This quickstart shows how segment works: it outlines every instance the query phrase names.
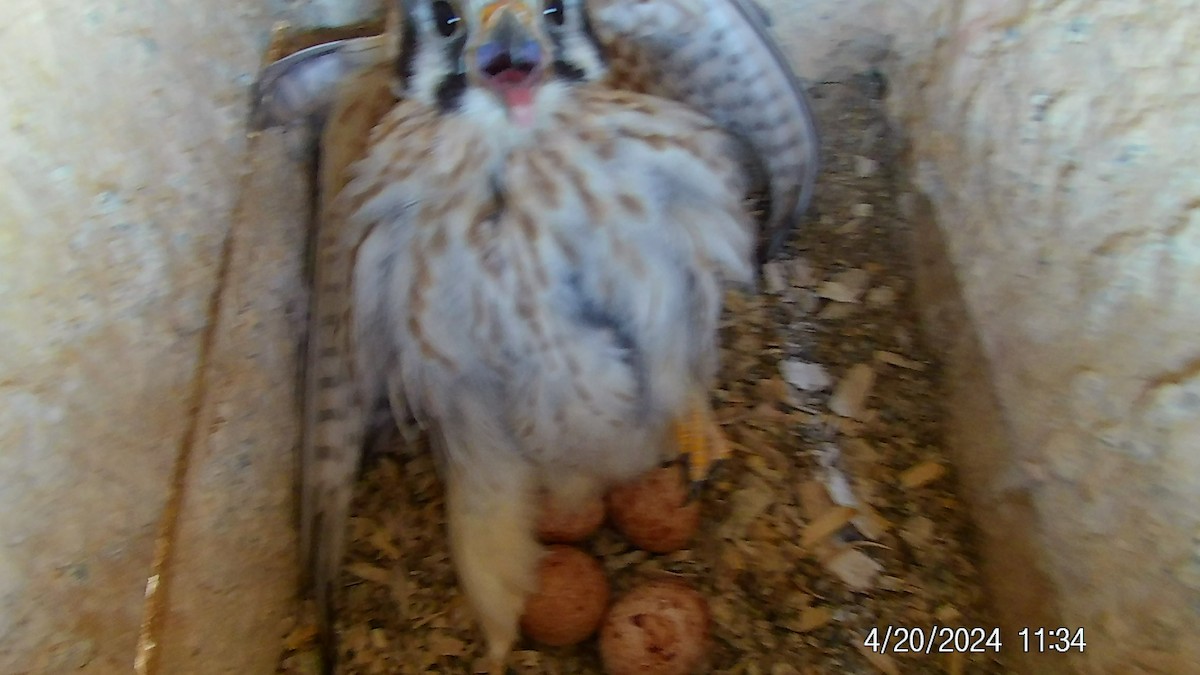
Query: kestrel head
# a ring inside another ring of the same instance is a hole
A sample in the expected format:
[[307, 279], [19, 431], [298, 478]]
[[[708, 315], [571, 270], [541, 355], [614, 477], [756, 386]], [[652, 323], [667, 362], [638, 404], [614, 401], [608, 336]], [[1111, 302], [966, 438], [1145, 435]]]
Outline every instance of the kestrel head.
[[440, 107], [444, 111], [495, 117], [499, 114], [513, 126], [528, 127], [536, 123], [537, 112], [552, 103], [570, 83], [598, 79], [606, 73], [600, 47], [589, 22], [584, 0], [399, 0], [401, 31], [397, 70], [403, 96]]

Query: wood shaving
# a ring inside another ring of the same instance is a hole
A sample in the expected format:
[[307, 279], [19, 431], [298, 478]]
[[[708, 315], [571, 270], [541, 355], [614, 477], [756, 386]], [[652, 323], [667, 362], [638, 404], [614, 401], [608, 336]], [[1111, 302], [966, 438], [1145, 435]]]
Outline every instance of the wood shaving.
[[861, 178], [868, 178], [874, 176], [878, 170], [880, 164], [875, 160], [870, 158], [859, 156], [854, 157], [854, 166], [855, 174]]
[[791, 385], [805, 392], [813, 392], [825, 390], [831, 386], [832, 379], [821, 365], [797, 360], [788, 360], [781, 363], [780, 369], [785, 380]]
[[874, 582], [882, 570], [882, 566], [870, 557], [857, 549], [846, 549], [825, 561], [825, 567], [850, 588], [856, 591], [864, 591], [871, 590], [874, 586]]
[[877, 671], [886, 675], [900, 675], [901, 672], [894, 659], [889, 655], [873, 651], [861, 645], [861, 640], [856, 642], [856, 645], [864, 657]]
[[900, 474], [900, 482], [904, 487], [909, 489], [920, 488], [941, 478], [947, 471], [945, 465], [937, 461], [929, 460], [909, 468]]
[[801, 543], [803, 547], [810, 548], [825, 539], [831, 537], [847, 525], [857, 513], [855, 509], [843, 506], [835, 506], [824, 513], [809, 524], [802, 534]]
[[765, 288], [767, 292], [774, 293], [781, 293], [790, 286], [787, 276], [786, 268], [784, 263], [779, 261], [766, 263], [762, 268]]
[[896, 302], [897, 298], [896, 290], [890, 287], [884, 286], [871, 289], [866, 296], [866, 303], [872, 308], [885, 308], [890, 306]]
[[871, 366], [866, 364], [856, 364], [848, 372], [839, 382], [829, 402], [829, 407], [831, 411], [842, 417], [861, 419], [866, 410], [866, 402], [871, 393], [875, 380], [875, 373]]
[[827, 605], [818, 607], [807, 607], [794, 619], [784, 623], [785, 627], [797, 633], [808, 633], [827, 625], [834, 620], [834, 613]]
[[877, 362], [917, 371], [923, 371], [926, 366], [922, 363], [888, 351], [876, 351], [874, 357]]

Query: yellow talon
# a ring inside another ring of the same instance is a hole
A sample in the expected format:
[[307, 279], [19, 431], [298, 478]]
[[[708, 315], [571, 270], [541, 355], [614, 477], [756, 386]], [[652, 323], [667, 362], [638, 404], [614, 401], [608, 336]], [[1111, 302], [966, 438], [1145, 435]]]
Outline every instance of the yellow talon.
[[690, 496], [695, 497], [717, 463], [725, 459], [730, 453], [728, 445], [719, 427], [714, 420], [707, 402], [702, 400], [694, 403], [685, 415], [675, 421], [674, 430], [678, 451], [689, 485]]

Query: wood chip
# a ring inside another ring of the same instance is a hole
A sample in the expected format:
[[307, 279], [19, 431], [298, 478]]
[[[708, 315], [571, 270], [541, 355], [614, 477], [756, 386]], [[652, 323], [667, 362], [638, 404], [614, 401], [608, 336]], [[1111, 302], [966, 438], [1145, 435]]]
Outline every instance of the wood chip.
[[288, 633], [284, 639], [284, 646], [286, 650], [294, 651], [313, 643], [317, 635], [317, 628], [316, 624], [306, 622], [297, 626]]
[[391, 584], [392, 576], [388, 570], [375, 566], [364, 563], [352, 563], [346, 566], [346, 570], [361, 579], [375, 583], [380, 585], [387, 586]]
[[835, 230], [835, 234], [840, 235], [846, 235], [856, 233], [859, 229], [863, 221], [861, 218], [855, 218], [845, 223]]
[[871, 590], [875, 586], [875, 581], [882, 569], [878, 562], [869, 556], [856, 549], [848, 548], [824, 561], [824, 566], [850, 588], [859, 592]]
[[465, 653], [466, 649], [465, 643], [457, 638], [442, 632], [437, 632], [430, 636], [429, 643], [430, 650], [436, 655], [455, 657], [460, 656]]
[[928, 546], [934, 537], [935, 526], [932, 520], [923, 516], [915, 516], [904, 522], [899, 532], [900, 537], [913, 548], [922, 549]]
[[817, 281], [817, 276], [814, 269], [807, 259], [803, 258], [795, 258], [787, 262], [790, 280], [793, 286], [802, 287], [806, 288], [815, 285]]
[[780, 293], [787, 289], [790, 285], [788, 280], [784, 261], [774, 261], [766, 263], [762, 267], [765, 291], [772, 293]]
[[857, 301], [858, 297], [853, 290], [838, 282], [832, 281], [827, 281], [820, 286], [817, 290], [818, 297], [841, 303], [852, 303]]
[[861, 471], [876, 466], [880, 460], [880, 454], [869, 441], [858, 438], [852, 438], [843, 440], [840, 445], [845, 455], [853, 465]]
[[818, 606], [804, 608], [798, 616], [784, 623], [784, 627], [796, 633], [807, 633], [822, 627], [833, 621], [834, 613], [828, 606]]
[[865, 270], [856, 268], [840, 272], [817, 288], [817, 295], [822, 298], [841, 303], [858, 303], [866, 289], [871, 275]]
[[801, 535], [801, 545], [806, 548], [811, 548], [816, 544], [834, 535], [849, 523], [857, 512], [854, 508], [843, 506], [834, 506], [808, 524]]
[[967, 653], [962, 651], [952, 651], [946, 656], [947, 663], [946, 667], [947, 675], [964, 675], [966, 669]]
[[790, 397], [790, 392], [787, 383], [781, 379], [775, 378], [761, 379], [757, 384], [756, 388], [758, 395], [764, 400], [755, 409], [757, 414], [761, 414], [761, 409], [769, 409], [775, 413], [775, 409], [771, 406], [771, 402], [775, 402], [784, 403], [789, 401]]
[[900, 670], [895, 661], [890, 655], [884, 653], [876, 652], [865, 646], [863, 639], [856, 639], [855, 645], [863, 656], [876, 670], [887, 675], [900, 675]]
[[800, 505], [804, 512], [806, 518], [810, 521], [816, 520], [822, 514], [836, 506], [830, 497], [824, 484], [816, 480], [809, 480], [800, 484], [797, 490]]
[[866, 203], [857, 203], [851, 209], [852, 215], [857, 218], [870, 218], [874, 213], [874, 208], [872, 204]]
[[392, 560], [398, 559], [402, 557], [402, 553], [392, 542], [391, 532], [386, 528], [376, 528], [368, 540], [376, 549], [386, 557]]
[[868, 306], [876, 309], [890, 307], [895, 304], [898, 295], [895, 289], [887, 286], [882, 286], [871, 289], [866, 296], [866, 302]]
[[925, 370], [925, 364], [904, 357], [889, 351], [875, 351], [874, 356], [875, 360], [886, 364], [910, 370], [919, 371]]
[[835, 302], [829, 304], [818, 314], [817, 318], [822, 321], [835, 322], [846, 319], [854, 315], [858, 311], [856, 305]]
[[934, 614], [940, 623], [956, 623], [961, 617], [961, 613], [957, 608], [952, 605], [946, 604], [938, 607]]
[[941, 478], [947, 471], [945, 466], [939, 462], [932, 460], [928, 460], [907, 469], [899, 475], [901, 485], [908, 489], [920, 488]]
[[858, 419], [864, 415], [866, 408], [866, 402], [871, 393], [875, 379], [875, 373], [869, 364], [859, 364], [852, 367], [848, 372], [839, 382], [829, 402], [829, 409], [834, 413], [842, 417]]
[[825, 390], [832, 385], [832, 379], [821, 365], [797, 360], [787, 360], [780, 364], [781, 373], [786, 382], [802, 391], [813, 392]]
[[864, 536], [874, 541], [879, 541], [888, 530], [892, 529], [892, 523], [868, 505], [859, 505], [858, 513], [851, 522], [855, 528]]
[[735, 493], [732, 498], [733, 507], [730, 516], [721, 528], [724, 537], [730, 539], [740, 539], [745, 537], [749, 525], [767, 510], [775, 500], [773, 488], [761, 478], [755, 477], [746, 481], [746, 485]]
[[875, 160], [861, 156], [855, 156], [854, 161], [854, 166], [855, 174], [861, 178], [868, 178], [874, 176], [878, 170], [880, 164]]

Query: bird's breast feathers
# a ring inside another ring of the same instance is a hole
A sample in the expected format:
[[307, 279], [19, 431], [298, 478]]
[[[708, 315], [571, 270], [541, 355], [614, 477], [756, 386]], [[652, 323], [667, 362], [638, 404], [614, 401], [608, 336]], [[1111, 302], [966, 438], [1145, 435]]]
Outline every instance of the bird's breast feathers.
[[[623, 362], [609, 390], [618, 398], [634, 397], [656, 381], [685, 381], [699, 351], [710, 350], [719, 304], [718, 278], [749, 281], [754, 228], [742, 205], [744, 183], [726, 135], [700, 114], [670, 101], [580, 83], [570, 92], [551, 93], [527, 134], [519, 134], [468, 106], [450, 114], [402, 100], [374, 129], [369, 149], [339, 201], [361, 239], [344, 244], [359, 251], [355, 282], [358, 307], [387, 307], [408, 385], [422, 387], [433, 368], [448, 372], [487, 365], [493, 371], [560, 368], [601, 382], [616, 361]], [[630, 380], [630, 355], [635, 353], [651, 372]]]
[[[411, 225], [425, 234], [464, 235], [499, 216], [499, 223], [490, 230], [495, 237], [520, 236], [532, 244], [543, 236], [580, 244], [603, 231], [633, 246], [648, 236], [694, 256], [718, 262], [726, 274], [740, 278], [749, 273], [748, 262], [739, 250], [753, 233], [742, 205], [746, 181], [735, 158], [733, 141], [710, 120], [683, 105], [665, 99], [607, 89], [600, 85], [551, 83], [538, 93], [536, 122], [528, 129], [511, 124], [490, 95], [468, 95], [461, 110], [447, 114], [418, 103], [402, 101], [375, 127], [366, 157], [354, 169], [355, 178], [341, 198], [356, 218], [379, 222], [411, 206]], [[695, 207], [703, 207], [712, 217], [696, 219]]]

